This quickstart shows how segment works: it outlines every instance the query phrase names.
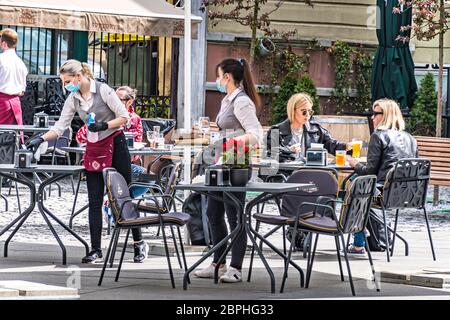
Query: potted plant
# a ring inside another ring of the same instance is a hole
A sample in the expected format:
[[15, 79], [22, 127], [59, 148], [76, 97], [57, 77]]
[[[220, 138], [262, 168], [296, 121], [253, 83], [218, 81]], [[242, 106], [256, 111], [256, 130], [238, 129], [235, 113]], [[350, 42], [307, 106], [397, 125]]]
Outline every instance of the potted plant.
[[274, 52], [275, 48], [275, 45], [270, 38], [266, 37], [262, 37], [259, 41], [258, 47], [259, 55], [263, 57], [268, 55], [273, 52]]
[[246, 144], [244, 140], [230, 138], [223, 143], [222, 154], [222, 164], [230, 168], [230, 181], [233, 186], [245, 186], [251, 178], [252, 172], [250, 165], [250, 160], [253, 153], [257, 147], [256, 145], [251, 148]]

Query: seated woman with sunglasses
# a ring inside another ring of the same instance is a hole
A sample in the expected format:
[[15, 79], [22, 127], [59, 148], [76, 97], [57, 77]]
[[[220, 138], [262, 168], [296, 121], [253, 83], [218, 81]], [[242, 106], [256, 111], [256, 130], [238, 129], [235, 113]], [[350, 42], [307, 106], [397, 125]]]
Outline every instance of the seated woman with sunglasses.
[[306, 150], [311, 147], [311, 143], [316, 143], [323, 144], [325, 149], [331, 154], [335, 154], [336, 150], [351, 150], [351, 143], [346, 143], [340, 142], [332, 138], [328, 131], [318, 123], [311, 119], [314, 112], [312, 99], [308, 94], [302, 93], [297, 93], [290, 98], [287, 105], [287, 111], [288, 119], [276, 125], [272, 126], [267, 135], [267, 156], [275, 158], [278, 151], [278, 162], [284, 162], [294, 160], [302, 160], [306, 154]]
[[[416, 139], [405, 131], [405, 123], [400, 109], [398, 105], [395, 101], [388, 99], [381, 99], [373, 102], [373, 109], [372, 118], [375, 129], [370, 138], [367, 157], [367, 164], [360, 163], [357, 159], [350, 158], [348, 162], [350, 166], [354, 168], [356, 174], [361, 175], [368, 175], [372, 174], [377, 175], [377, 183], [383, 184], [389, 171], [393, 168], [396, 162], [401, 159], [418, 157], [418, 151]], [[369, 240], [369, 247], [371, 251], [382, 251], [385, 247], [385, 238], [383, 226], [374, 221], [371, 225]], [[356, 233], [354, 237], [353, 245], [348, 250], [349, 253], [356, 253], [365, 254], [365, 239], [363, 233]], [[381, 218], [382, 216], [380, 210], [374, 209], [373, 212]], [[378, 242], [373, 240], [378, 238]]]

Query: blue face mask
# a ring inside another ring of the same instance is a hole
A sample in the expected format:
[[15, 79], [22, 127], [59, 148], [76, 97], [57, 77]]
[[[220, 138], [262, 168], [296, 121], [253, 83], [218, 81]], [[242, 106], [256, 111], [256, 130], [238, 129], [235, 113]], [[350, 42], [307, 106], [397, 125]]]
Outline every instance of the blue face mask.
[[223, 93], [226, 93], [227, 92], [226, 88], [227, 87], [220, 84], [220, 79], [216, 79], [216, 86], [219, 91]]
[[81, 86], [81, 82], [80, 82], [76, 85], [75, 86], [72, 82], [70, 83], [69, 84], [65, 86], [65, 89], [70, 92], [73, 93], [77, 92], [80, 88]]

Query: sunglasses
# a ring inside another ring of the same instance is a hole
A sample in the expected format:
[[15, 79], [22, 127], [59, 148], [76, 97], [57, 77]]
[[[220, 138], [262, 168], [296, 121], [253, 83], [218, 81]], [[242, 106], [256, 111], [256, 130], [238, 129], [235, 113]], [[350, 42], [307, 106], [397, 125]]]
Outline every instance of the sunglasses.
[[309, 112], [310, 117], [311, 116], [314, 114], [314, 110], [299, 110], [303, 116], [306, 116]]
[[372, 113], [372, 117], [373, 115], [374, 117], [378, 115], [383, 115], [384, 113], [383, 112], [379, 112], [373, 111]]

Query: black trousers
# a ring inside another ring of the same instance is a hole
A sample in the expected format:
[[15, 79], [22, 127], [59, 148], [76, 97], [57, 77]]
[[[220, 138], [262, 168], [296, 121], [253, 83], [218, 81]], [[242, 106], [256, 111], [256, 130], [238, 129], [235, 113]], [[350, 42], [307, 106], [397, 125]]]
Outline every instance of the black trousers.
[[[208, 197], [207, 214], [211, 228], [211, 234], [214, 246], [228, 235], [227, 226], [225, 222], [225, 211], [227, 216], [228, 222], [231, 230], [235, 230], [237, 223], [238, 213], [235, 207], [232, 203], [227, 203], [232, 200], [221, 192], [213, 192], [214, 195], [221, 197], [228, 202], [218, 200], [211, 197]], [[232, 255], [230, 266], [241, 270], [243, 261], [245, 254], [247, 242], [247, 236], [244, 229], [243, 232], [239, 233], [236, 241], [231, 251]], [[222, 254], [223, 254], [227, 246], [223, 246], [214, 253], [213, 262], [217, 263]], [[233, 194], [241, 203], [244, 207], [246, 194], [245, 192], [237, 192]]]
[[[89, 204], [89, 221], [91, 241], [91, 246], [93, 250], [101, 250], [101, 245], [102, 225], [103, 221], [102, 214], [102, 208], [105, 189], [104, 181], [102, 172], [86, 172]], [[131, 166], [129, 150], [123, 132], [114, 138], [114, 148], [112, 165], [125, 179], [127, 183], [131, 183]], [[134, 241], [141, 241], [142, 239], [140, 228], [132, 229], [132, 232]]]

